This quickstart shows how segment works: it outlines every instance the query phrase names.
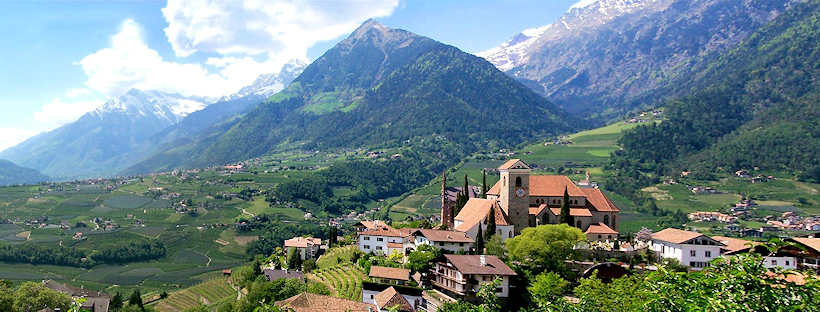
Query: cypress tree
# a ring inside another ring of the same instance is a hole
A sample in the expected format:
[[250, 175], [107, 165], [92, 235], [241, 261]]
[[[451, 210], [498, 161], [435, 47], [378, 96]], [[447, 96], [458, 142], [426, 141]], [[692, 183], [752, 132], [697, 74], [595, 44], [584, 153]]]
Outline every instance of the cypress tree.
[[463, 191], [466, 198], [469, 198], [469, 192], [468, 177], [466, 173], [464, 176], [464, 184]]
[[486, 199], [487, 195], [488, 187], [487, 189], [486, 175], [486, 171], [484, 170], [482, 170], [482, 185], [481, 198], [482, 198]]
[[129, 305], [133, 305], [137, 306], [141, 309], [143, 309], [143, 303], [139, 289], [136, 289], [131, 295], [129, 299]]
[[569, 197], [567, 187], [565, 187], [565, 191], [563, 197], [563, 199], [560, 212], [560, 220], [559, 218], [560, 223], [565, 223], [571, 226], [574, 226], [572, 218], [570, 215], [569, 201]]
[[115, 311], [119, 310], [123, 305], [123, 298], [120, 292], [116, 292], [116, 293], [113, 297], [110, 302], [110, 308], [111, 308]]
[[483, 254], [484, 250], [484, 242], [481, 223], [479, 223], [479, 226], [475, 241], [475, 253], [478, 254]]
[[491, 206], [488, 218], [488, 227], [485, 234], [485, 241], [489, 241], [492, 236], [496, 233], [496, 224], [495, 211], [495, 207]]

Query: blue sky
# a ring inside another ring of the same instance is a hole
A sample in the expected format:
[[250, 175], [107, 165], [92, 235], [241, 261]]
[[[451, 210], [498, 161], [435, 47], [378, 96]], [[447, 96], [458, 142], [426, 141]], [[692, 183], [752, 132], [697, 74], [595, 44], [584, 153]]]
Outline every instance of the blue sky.
[[213, 3], [197, 0], [145, 1], [128, 0], [94, 1], [62, 0], [58, 1], [35, 0], [18, 2], [0, 1], [0, 33], [5, 43], [0, 49], [0, 151], [35, 134], [69, 122], [130, 88], [155, 89], [192, 95], [216, 96], [231, 92], [248, 83], [260, 73], [276, 71], [290, 59], [313, 60], [343, 38], [366, 18], [373, 17], [387, 26], [405, 29], [458, 47], [467, 52], [476, 53], [496, 46], [522, 30], [551, 23], [579, 0], [507, 0], [503, 1], [389, 0], [314, 1], [234, 0]]

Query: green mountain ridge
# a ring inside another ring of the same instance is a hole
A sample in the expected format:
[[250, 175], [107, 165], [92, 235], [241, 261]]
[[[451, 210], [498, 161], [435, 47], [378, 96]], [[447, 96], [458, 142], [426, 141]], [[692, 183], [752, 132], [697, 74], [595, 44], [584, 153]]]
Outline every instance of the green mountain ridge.
[[125, 171], [129, 174], [183, 167], [199, 167], [253, 158], [287, 146], [308, 149], [336, 149], [372, 146], [398, 146], [422, 138], [440, 138], [456, 143], [465, 155], [480, 148], [496, 148], [513, 146], [529, 139], [566, 132], [577, 127], [578, 121], [482, 59], [445, 44], [402, 30], [388, 28], [371, 20], [366, 22], [349, 36], [314, 62], [287, 88], [240, 118], [224, 122], [214, 127], [204, 135], [179, 144], [173, 149], [156, 155]]
[[0, 159], [0, 186], [18, 184], [32, 184], [50, 180], [49, 177], [42, 174], [36, 170], [19, 166], [10, 161], [6, 160]]
[[[651, 184], [661, 175], [674, 175], [681, 170], [691, 170], [697, 175], [707, 177], [717, 170], [728, 172], [756, 167], [766, 170], [778, 170], [817, 177], [818, 157], [820, 153], [820, 130], [818, 126], [818, 104], [820, 95], [820, 1], [812, 0], [795, 6], [751, 36], [737, 47], [724, 54], [706, 56], [704, 61], [654, 94], [690, 94], [668, 103], [668, 120], [658, 125], [640, 127], [627, 133], [620, 142], [624, 149], [615, 153], [613, 165], [627, 184], [644, 185]], [[637, 171], [650, 175], [634, 175]]]

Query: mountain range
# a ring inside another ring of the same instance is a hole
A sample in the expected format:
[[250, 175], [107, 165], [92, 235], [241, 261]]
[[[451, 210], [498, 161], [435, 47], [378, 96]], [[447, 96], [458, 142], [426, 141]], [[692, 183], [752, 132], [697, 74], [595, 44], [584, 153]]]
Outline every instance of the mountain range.
[[108, 101], [100, 107], [82, 116], [76, 121], [33, 137], [0, 153], [0, 157], [37, 170], [57, 179], [68, 179], [112, 175], [154, 153], [158, 147], [181, 138], [194, 135], [216, 122], [245, 111], [280, 90], [299, 74], [306, 64], [294, 62], [287, 65], [278, 73], [261, 75], [255, 82], [236, 93], [216, 100], [155, 91], [132, 90]]
[[480, 146], [511, 146], [527, 139], [564, 132], [576, 127], [577, 120], [532, 91], [501, 72], [487, 61], [431, 39], [402, 30], [388, 28], [370, 19], [350, 35], [312, 63], [284, 90], [239, 118], [220, 124], [195, 140], [160, 153], [129, 169], [125, 173], [139, 173], [181, 167], [207, 166], [256, 157], [275, 150], [297, 146], [308, 149], [331, 148], [352, 148], [366, 146], [398, 146], [417, 139], [439, 137], [455, 143], [466, 152]]
[[[675, 0], [599, 0], [586, 2], [571, 9], [554, 23], [541, 27], [526, 30], [499, 46], [479, 54], [510, 75], [515, 77], [553, 102], [573, 113], [592, 119], [606, 121], [619, 118], [635, 109], [661, 104], [656, 99], [638, 98], [680, 75], [681, 71], [695, 65], [703, 55], [724, 52], [735, 46], [762, 26], [772, 21], [798, 1]], [[671, 97], [679, 94], [666, 94]]]

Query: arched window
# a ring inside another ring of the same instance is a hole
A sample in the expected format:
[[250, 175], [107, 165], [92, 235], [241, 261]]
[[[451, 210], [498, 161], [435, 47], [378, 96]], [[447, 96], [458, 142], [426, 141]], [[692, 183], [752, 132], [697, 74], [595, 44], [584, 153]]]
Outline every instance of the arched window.
[[516, 179], [515, 186], [517, 187], [521, 187], [522, 182], [521, 177], [516, 177]]
[[504, 186], [508, 185], [506, 183], [506, 177], [502, 177], [503, 186]]
[[604, 215], [603, 221], [605, 225], [609, 226], [609, 215]]

